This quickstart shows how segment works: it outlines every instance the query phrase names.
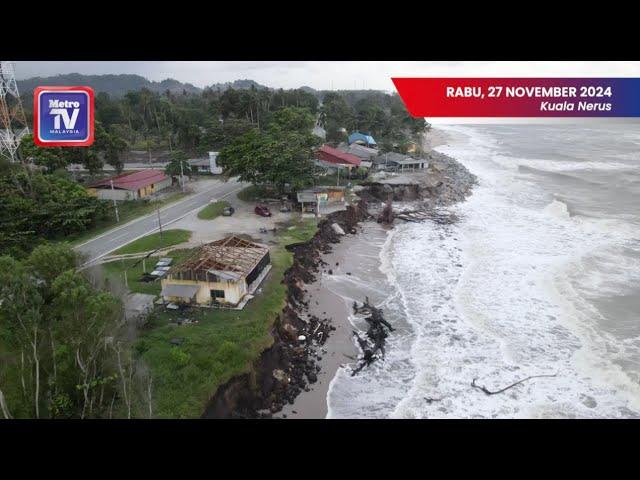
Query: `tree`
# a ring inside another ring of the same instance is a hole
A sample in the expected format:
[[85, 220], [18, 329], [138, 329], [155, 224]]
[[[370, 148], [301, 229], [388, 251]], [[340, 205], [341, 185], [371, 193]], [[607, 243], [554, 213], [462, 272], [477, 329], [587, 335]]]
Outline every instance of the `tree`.
[[186, 154], [180, 150], [173, 150], [171, 157], [172, 158], [165, 168], [165, 173], [170, 176], [177, 176], [186, 175], [191, 178], [192, 170], [190, 164], [188, 163]]
[[46, 148], [35, 145], [32, 133], [21, 138], [19, 149], [22, 158], [27, 161], [31, 161], [35, 164], [46, 168], [48, 172], [52, 172], [60, 168], [66, 168], [69, 162], [63, 151], [63, 149], [59, 147], [48, 147]]
[[313, 128], [315, 124], [315, 119], [308, 109], [292, 107], [285, 107], [275, 112], [271, 117], [268, 128], [272, 131], [275, 129], [291, 132], [310, 132]]
[[42, 281], [45, 289], [50, 288], [53, 282], [58, 276], [67, 271], [72, 270], [76, 267], [78, 260], [78, 254], [66, 243], [46, 243], [36, 247], [27, 258], [26, 262], [36, 277]]
[[27, 269], [19, 262], [8, 256], [0, 256], [0, 323], [4, 325], [9, 333], [10, 341], [23, 357], [27, 355], [30, 360], [31, 367], [27, 373], [23, 361], [21, 367], [21, 380], [24, 400], [36, 418], [40, 418], [41, 386], [41, 349], [43, 342], [44, 321], [42, 310], [44, 302]]
[[276, 129], [269, 132], [261, 132], [257, 130], [253, 130], [247, 133], [222, 150], [219, 157], [221, 165], [225, 167], [227, 174], [231, 176], [238, 175], [242, 181], [246, 181], [256, 184], [268, 184], [274, 186], [279, 193], [283, 193], [287, 184], [296, 189], [308, 184], [313, 179], [312, 147], [318, 143], [318, 139], [310, 133], [289, 132]]

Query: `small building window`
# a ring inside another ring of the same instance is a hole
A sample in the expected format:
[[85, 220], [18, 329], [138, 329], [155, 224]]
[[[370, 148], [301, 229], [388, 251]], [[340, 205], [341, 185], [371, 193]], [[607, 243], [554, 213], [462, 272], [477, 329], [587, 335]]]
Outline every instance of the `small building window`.
[[210, 292], [211, 298], [215, 300], [218, 299], [224, 299], [225, 297], [225, 295], [224, 290], [220, 290], [212, 289]]

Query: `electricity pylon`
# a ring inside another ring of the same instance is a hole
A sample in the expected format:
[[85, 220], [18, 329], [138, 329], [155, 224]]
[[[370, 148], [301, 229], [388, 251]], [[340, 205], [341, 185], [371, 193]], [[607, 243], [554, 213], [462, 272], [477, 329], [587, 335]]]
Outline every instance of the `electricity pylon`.
[[4, 156], [12, 162], [18, 161], [18, 155], [17, 151], [22, 137], [30, 132], [29, 130], [16, 83], [13, 63], [8, 61], [0, 61], [0, 156]]

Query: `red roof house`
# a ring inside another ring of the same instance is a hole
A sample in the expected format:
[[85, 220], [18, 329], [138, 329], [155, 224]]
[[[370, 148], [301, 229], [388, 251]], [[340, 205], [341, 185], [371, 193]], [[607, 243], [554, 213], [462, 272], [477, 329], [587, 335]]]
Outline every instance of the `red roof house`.
[[143, 198], [171, 185], [171, 178], [166, 175], [163, 171], [154, 169], [147, 169], [138, 171], [125, 173], [100, 180], [89, 185], [88, 188], [100, 198], [121, 200]]
[[330, 163], [335, 164], [349, 165], [357, 167], [361, 164], [361, 159], [353, 154], [347, 153], [331, 147], [327, 145], [323, 145], [317, 152], [317, 156], [319, 160]]

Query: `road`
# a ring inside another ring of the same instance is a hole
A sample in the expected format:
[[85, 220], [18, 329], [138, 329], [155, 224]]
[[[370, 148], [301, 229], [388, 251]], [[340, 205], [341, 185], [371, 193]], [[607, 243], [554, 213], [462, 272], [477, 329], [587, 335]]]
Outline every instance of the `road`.
[[[139, 238], [159, 230], [158, 214], [156, 212], [133, 220], [121, 226], [111, 230], [73, 248], [85, 256], [85, 265], [89, 265], [113, 251]], [[160, 209], [160, 220], [163, 229], [192, 212], [204, 206], [213, 199], [220, 200], [242, 189], [246, 185], [232, 179], [227, 182], [217, 181], [212, 186], [182, 200]]]

